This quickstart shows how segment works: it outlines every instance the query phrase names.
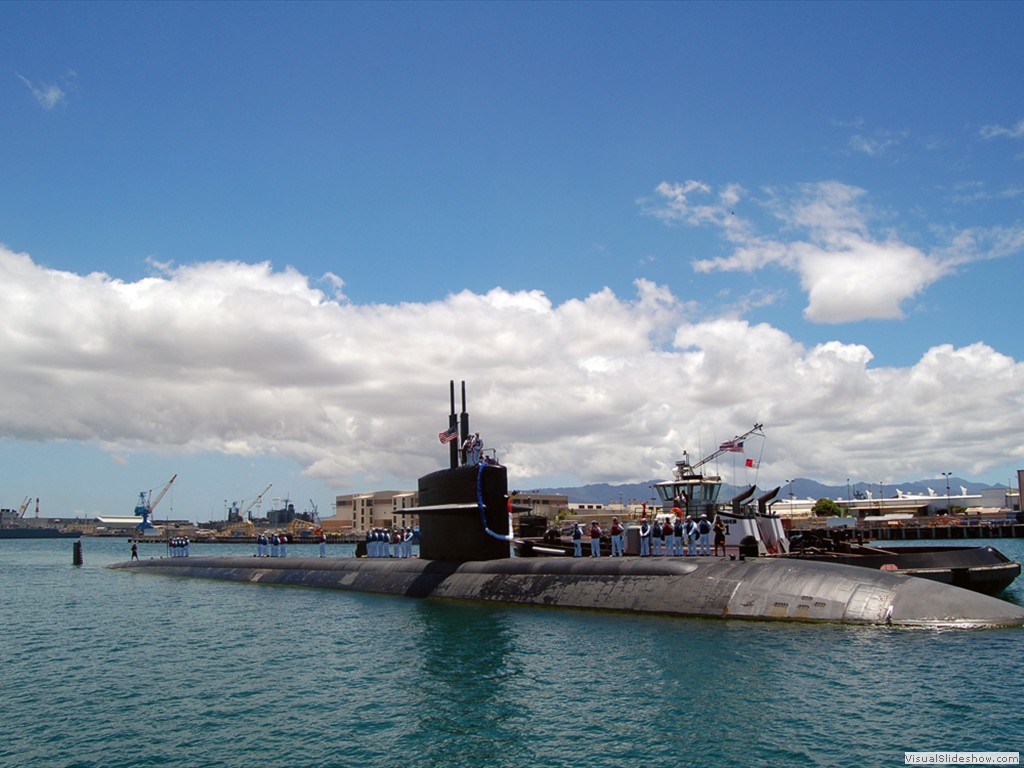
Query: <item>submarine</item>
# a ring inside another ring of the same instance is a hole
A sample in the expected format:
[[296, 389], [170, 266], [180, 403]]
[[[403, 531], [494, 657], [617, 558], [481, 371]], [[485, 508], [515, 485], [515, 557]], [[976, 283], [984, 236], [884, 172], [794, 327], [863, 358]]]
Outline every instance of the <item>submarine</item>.
[[[1014, 627], [1024, 625], [1024, 608], [997, 598], [934, 581], [838, 563], [760, 557], [671, 559], [630, 556], [613, 558], [513, 557], [512, 504], [508, 489], [507, 468], [494, 460], [464, 465], [455, 440], [449, 442], [450, 466], [419, 478], [420, 557], [414, 559], [211, 557], [163, 558], [111, 564], [110, 568], [128, 572], [227, 580], [252, 584], [344, 590], [419, 598], [466, 600], [508, 604], [687, 617], [834, 623], [907, 627]], [[452, 381], [449, 429], [458, 429], [463, 442], [470, 432], [463, 382], [461, 414], [456, 415], [454, 385]]]

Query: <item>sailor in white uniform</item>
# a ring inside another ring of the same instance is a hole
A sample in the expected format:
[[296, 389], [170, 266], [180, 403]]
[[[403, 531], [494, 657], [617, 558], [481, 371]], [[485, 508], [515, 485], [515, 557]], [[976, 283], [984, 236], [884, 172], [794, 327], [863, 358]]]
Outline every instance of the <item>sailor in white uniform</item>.
[[404, 549], [404, 558], [412, 558], [412, 546], [414, 537], [412, 527], [405, 530], [403, 545]]

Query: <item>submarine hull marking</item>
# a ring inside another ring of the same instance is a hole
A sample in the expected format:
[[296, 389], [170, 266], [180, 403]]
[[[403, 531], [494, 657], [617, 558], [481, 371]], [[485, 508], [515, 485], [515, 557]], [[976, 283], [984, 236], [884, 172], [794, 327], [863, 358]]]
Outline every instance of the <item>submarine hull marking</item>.
[[691, 616], [931, 626], [1024, 626], [1024, 609], [1004, 601], [939, 583], [839, 564], [768, 559], [698, 561], [638, 558], [559, 558], [511, 559], [458, 563], [414, 559], [402, 560], [295, 558], [203, 558], [193, 557], [135, 561], [110, 567], [132, 571], [258, 583], [336, 589], [417, 597], [437, 597], [521, 604]]

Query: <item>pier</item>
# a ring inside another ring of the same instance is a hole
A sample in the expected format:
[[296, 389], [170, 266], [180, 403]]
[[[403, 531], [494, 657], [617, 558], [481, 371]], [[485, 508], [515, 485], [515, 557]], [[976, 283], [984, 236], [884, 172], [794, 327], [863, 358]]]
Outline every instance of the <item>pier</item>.
[[855, 535], [862, 535], [866, 539], [885, 541], [918, 540], [958, 540], [1004, 538], [1024, 538], [1024, 523], [1008, 521], [986, 521], [975, 523], [941, 524], [911, 523], [859, 526], [852, 530]]

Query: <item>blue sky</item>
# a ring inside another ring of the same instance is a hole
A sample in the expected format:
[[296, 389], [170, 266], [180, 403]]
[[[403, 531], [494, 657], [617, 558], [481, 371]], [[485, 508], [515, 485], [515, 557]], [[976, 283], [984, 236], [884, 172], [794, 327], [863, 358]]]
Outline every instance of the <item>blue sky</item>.
[[129, 512], [138, 493], [180, 473], [169, 506], [178, 515], [209, 520], [227, 500], [255, 496], [268, 482], [303, 508], [312, 497], [324, 512], [337, 492], [405, 486], [446, 459], [435, 438], [446, 418], [448, 379], [467, 380], [472, 418], [520, 487], [663, 478], [684, 449], [694, 453], [763, 421], [769, 436], [758, 479], [763, 485], [799, 475], [826, 481], [898, 482], [952, 471], [964, 478], [1003, 483], [1024, 460], [1020, 287], [1024, 246], [1024, 54], [1019, 43], [1024, 7], [1010, 3], [309, 3], [15, 3], [0, 4], [0, 263], [7, 315], [0, 339], [5, 395], [0, 406], [0, 500], [6, 507], [38, 494], [44, 514]]

